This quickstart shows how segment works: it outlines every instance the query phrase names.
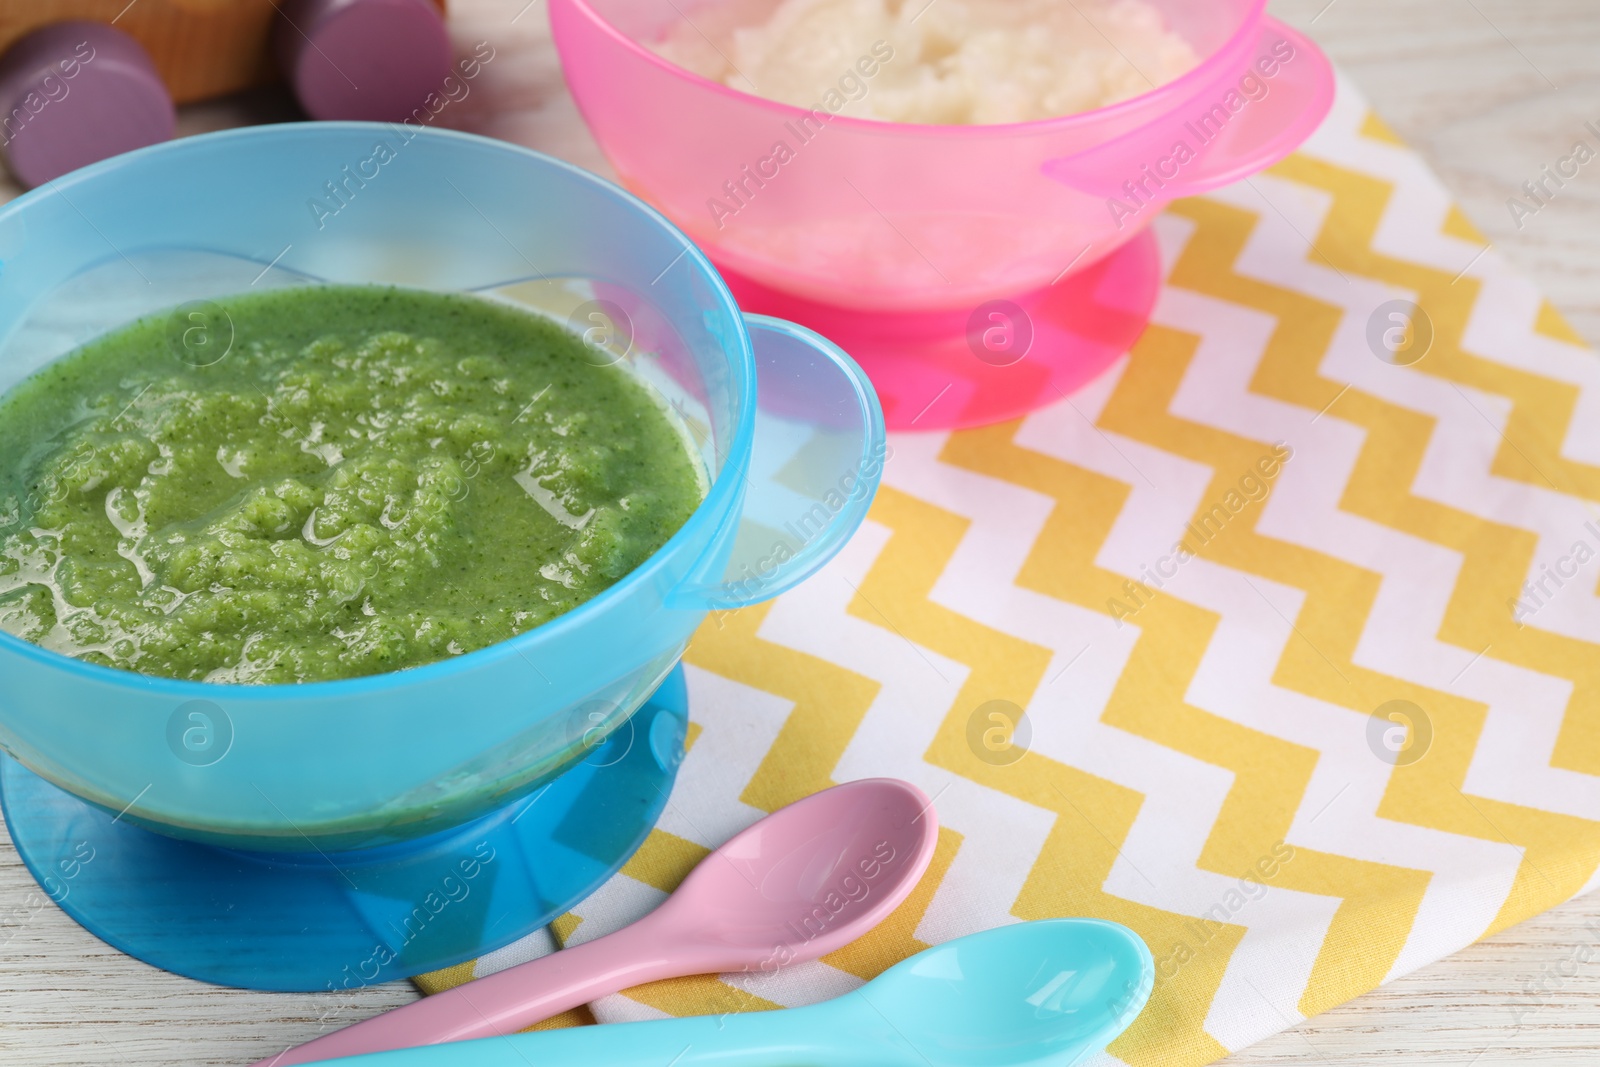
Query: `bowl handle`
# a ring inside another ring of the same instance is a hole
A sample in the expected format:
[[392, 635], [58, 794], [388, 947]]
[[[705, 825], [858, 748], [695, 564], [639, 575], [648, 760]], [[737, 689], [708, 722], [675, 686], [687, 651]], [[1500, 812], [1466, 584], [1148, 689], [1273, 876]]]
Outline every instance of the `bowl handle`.
[[[1246, 68], [1228, 81], [1218, 81], [1171, 114], [1086, 151], [1047, 161], [1042, 168], [1046, 176], [1119, 205], [1129, 217], [1141, 213], [1144, 206], [1211, 190], [1255, 174], [1292, 153], [1320, 124], [1331, 107], [1335, 88], [1334, 68], [1324, 54], [1307, 38], [1274, 19], [1265, 18]], [[1113, 206], [1120, 229], [1127, 219]]]
[[774, 598], [816, 572], [836, 555], [863, 521], [877, 489], [889, 453], [881, 407], [866, 375], [845, 352], [818, 334], [790, 322], [759, 315], [745, 315], [758, 369], [756, 426], [737, 532], [711, 548], [667, 598], [668, 606], [704, 610], [738, 609]]

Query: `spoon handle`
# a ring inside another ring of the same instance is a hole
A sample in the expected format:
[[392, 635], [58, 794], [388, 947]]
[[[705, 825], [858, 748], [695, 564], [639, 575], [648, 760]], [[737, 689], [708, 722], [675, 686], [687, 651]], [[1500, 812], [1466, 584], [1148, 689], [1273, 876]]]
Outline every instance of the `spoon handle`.
[[675, 953], [647, 919], [615, 932], [472, 981], [331, 1033], [260, 1062], [252, 1067], [287, 1067], [345, 1056], [510, 1034], [591, 1000], [646, 982], [695, 972], [696, 963]]
[[423, 1048], [398, 1049], [355, 1060], [333, 1062], [354, 1067], [546, 1067], [701, 1067], [798, 1067], [927, 1067], [922, 1061], [907, 1057], [908, 1047], [874, 1019], [863, 1017], [851, 994], [839, 1000], [797, 1009], [568, 1028]]

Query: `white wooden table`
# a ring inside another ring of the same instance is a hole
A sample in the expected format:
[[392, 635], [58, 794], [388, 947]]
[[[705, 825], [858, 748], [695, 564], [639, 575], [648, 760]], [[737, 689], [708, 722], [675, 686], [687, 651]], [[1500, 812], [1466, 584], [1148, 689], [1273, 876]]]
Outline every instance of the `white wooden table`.
[[[1274, 0], [1274, 13], [1311, 33], [1362, 86], [1391, 125], [1431, 160], [1472, 218], [1502, 252], [1537, 280], [1586, 337], [1600, 340], [1600, 170], [1587, 171], [1519, 230], [1505, 204], [1521, 184], [1568, 150], [1588, 119], [1600, 121], [1600, 0]], [[33, 885], [8, 842], [0, 841], [0, 915], [24, 907], [0, 937], [0, 1063], [10, 1067], [165, 1067], [172, 1064], [244, 1065], [334, 1026], [410, 1001], [417, 994], [404, 982], [340, 997], [260, 994], [213, 988], [156, 971], [102, 945], [52, 906], [25, 908]], [[1600, 893], [1561, 908], [1294, 1028], [1226, 1061], [1233, 1065], [1300, 1064], [1470, 1065], [1600, 1064], [1600, 900]], [[561, 150], [539, 138], [563, 135], [543, 106], [557, 75], [548, 63], [516, 62], [517, 48], [544, 14], [537, 5], [510, 24], [527, 0], [454, 0], [458, 38], [492, 41], [500, 51], [483, 95], [464, 104], [482, 130]], [[289, 116], [283, 101], [269, 94], [186, 110], [183, 132]], [[0, 181], [0, 200], [15, 193]]]

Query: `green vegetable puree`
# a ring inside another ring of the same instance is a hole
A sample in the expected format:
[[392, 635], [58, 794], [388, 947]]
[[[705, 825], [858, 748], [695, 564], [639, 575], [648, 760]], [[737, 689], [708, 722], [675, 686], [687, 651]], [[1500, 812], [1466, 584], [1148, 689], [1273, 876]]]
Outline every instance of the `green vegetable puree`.
[[287, 683], [347, 678], [412, 667], [481, 648], [536, 627], [599, 594], [644, 561], [683, 525], [704, 496], [704, 478], [675, 422], [626, 370], [598, 364], [581, 340], [551, 321], [482, 299], [390, 288], [325, 286], [223, 299], [197, 315], [154, 316], [113, 332], [47, 367], [0, 399], [0, 629], [72, 657], [153, 675], [234, 683]]

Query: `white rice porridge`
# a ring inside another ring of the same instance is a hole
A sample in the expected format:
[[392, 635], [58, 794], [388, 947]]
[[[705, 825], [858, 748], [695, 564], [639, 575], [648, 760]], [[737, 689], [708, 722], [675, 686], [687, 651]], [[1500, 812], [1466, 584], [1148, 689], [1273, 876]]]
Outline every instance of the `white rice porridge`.
[[698, 74], [740, 90], [801, 107], [820, 107], [829, 91], [844, 97], [844, 104], [827, 110], [860, 118], [923, 124], [996, 124], [1038, 120], [1095, 109], [1139, 95], [1192, 69], [1199, 61], [1187, 42], [1168, 29], [1159, 11], [1145, 0], [798, 0], [753, 5], [747, 1], [694, 8], [655, 49], [665, 58]]

